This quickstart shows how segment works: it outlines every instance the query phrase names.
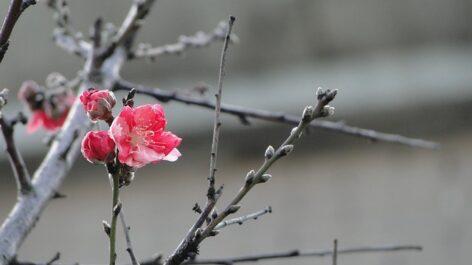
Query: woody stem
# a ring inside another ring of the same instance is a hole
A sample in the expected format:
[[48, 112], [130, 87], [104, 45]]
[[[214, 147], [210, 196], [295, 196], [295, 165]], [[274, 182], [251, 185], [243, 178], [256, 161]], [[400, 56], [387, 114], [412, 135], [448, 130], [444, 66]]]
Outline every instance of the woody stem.
[[109, 238], [110, 260], [109, 264], [114, 265], [116, 260], [116, 249], [115, 245], [116, 239], [116, 232], [117, 218], [121, 209], [119, 202], [119, 174], [114, 173], [116, 174], [112, 174], [112, 184], [113, 198], [112, 217]]

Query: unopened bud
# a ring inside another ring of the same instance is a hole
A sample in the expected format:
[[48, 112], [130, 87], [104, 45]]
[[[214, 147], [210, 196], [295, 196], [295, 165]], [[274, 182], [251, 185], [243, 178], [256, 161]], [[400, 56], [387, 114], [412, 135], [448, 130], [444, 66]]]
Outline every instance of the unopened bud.
[[323, 115], [324, 117], [328, 117], [334, 115], [335, 109], [335, 108], [329, 105], [327, 105], [323, 107]]
[[113, 213], [116, 217], [120, 212], [122, 207], [122, 203], [120, 202], [119, 201], [117, 205], [115, 205], [115, 207], [113, 209]]
[[285, 156], [289, 154], [293, 151], [294, 146], [292, 145], [286, 145], [282, 147], [279, 154], [281, 155], [279, 156]]
[[248, 172], [245, 178], [246, 185], [247, 184], [251, 184], [253, 181], [255, 176], [255, 172], [256, 171], [252, 170]]
[[107, 221], [103, 220], [102, 223], [104, 230], [104, 231], [109, 237], [111, 230], [111, 228]]
[[260, 178], [260, 183], [264, 183], [270, 180], [272, 177], [270, 174], [263, 174]]
[[214, 236], [218, 235], [219, 233], [219, 231], [217, 230], [213, 230], [209, 232], [209, 236], [213, 237]]
[[313, 106], [306, 106], [304, 110], [302, 116], [302, 121], [307, 122], [307, 121], [311, 121], [313, 117], [313, 114], [314, 110]]
[[99, 90], [94, 88], [90, 88], [83, 92], [80, 96], [80, 100], [88, 116], [92, 121], [103, 120], [108, 121], [112, 116], [112, 109], [116, 103], [116, 99], [112, 91], [104, 90]]
[[107, 131], [91, 131], [86, 134], [81, 144], [81, 151], [83, 155], [89, 162], [94, 163], [102, 164], [108, 162], [110, 158], [114, 158], [115, 148], [115, 143], [110, 137]]
[[231, 205], [227, 210], [226, 214], [227, 212], [228, 216], [229, 214], [233, 214], [237, 212], [241, 207], [240, 205]]
[[266, 150], [264, 155], [267, 160], [271, 159], [274, 156], [275, 152], [274, 148], [273, 148], [270, 144]]

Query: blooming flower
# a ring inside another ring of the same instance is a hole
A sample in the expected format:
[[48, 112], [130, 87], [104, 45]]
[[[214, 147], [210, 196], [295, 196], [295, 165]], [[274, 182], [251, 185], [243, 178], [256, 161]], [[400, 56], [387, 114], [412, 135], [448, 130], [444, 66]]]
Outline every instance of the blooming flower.
[[68, 112], [68, 111], [63, 113], [61, 117], [55, 118], [48, 116], [44, 110], [38, 110], [33, 112], [31, 117], [28, 119], [28, 123], [26, 128], [28, 133], [32, 133], [36, 131], [38, 128], [42, 127], [48, 131], [55, 131], [60, 128], [63, 124], [67, 116]]
[[81, 144], [81, 151], [83, 155], [89, 162], [96, 163], [106, 163], [109, 159], [113, 158], [115, 150], [115, 143], [109, 136], [107, 131], [89, 131], [85, 136]]
[[157, 104], [148, 104], [133, 108], [125, 106], [119, 115], [114, 119], [109, 132], [116, 144], [118, 149], [118, 158], [120, 162], [132, 167], [138, 168], [150, 163], [155, 163], [162, 160], [173, 161], [177, 160], [181, 155], [176, 147], [182, 142], [180, 138], [168, 131], [164, 131], [166, 124], [165, 114], [161, 106]]
[[111, 111], [115, 104], [116, 104], [116, 100], [113, 92], [106, 90], [98, 90], [94, 88], [90, 88], [85, 91], [80, 95], [80, 99], [83, 106], [89, 118], [93, 121], [102, 120], [106, 121], [112, 119], [112, 113]]
[[62, 126], [66, 118], [70, 108], [75, 98], [66, 91], [52, 93], [48, 93], [35, 82], [30, 80], [23, 82], [20, 88], [17, 96], [20, 101], [27, 106], [32, 113], [27, 125], [27, 133], [34, 133], [38, 128], [42, 127], [49, 131], [55, 131]]

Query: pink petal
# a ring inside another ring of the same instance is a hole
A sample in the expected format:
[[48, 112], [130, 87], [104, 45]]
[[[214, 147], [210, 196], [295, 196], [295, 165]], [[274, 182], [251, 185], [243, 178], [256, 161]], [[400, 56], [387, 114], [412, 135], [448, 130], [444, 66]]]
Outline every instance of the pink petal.
[[168, 155], [163, 158], [163, 160], [169, 161], [172, 162], [176, 161], [181, 155], [181, 154], [177, 148], [174, 148]]

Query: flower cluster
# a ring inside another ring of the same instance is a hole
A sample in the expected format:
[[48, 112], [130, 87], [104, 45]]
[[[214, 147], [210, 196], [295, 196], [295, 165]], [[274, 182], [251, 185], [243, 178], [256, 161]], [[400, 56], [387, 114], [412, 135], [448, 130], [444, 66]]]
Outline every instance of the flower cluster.
[[46, 89], [40, 86], [34, 81], [29, 80], [23, 82], [18, 93], [18, 100], [24, 104], [32, 113], [32, 114], [27, 125], [27, 132], [32, 133], [41, 127], [42, 127], [48, 131], [54, 132], [62, 126], [75, 99], [70, 90], [63, 87], [60, 89]]
[[148, 104], [136, 107], [124, 106], [116, 118], [114, 119], [111, 111], [116, 102], [115, 98], [112, 92], [105, 90], [99, 90], [92, 88], [82, 93], [80, 100], [90, 119], [94, 121], [102, 120], [107, 122], [110, 126], [109, 131], [93, 131], [88, 133], [82, 141], [81, 149], [82, 153], [87, 160], [93, 163], [107, 163], [112, 162], [115, 158], [122, 164], [132, 168], [139, 168], [149, 163], [156, 163], [162, 160], [173, 161], [177, 160], [181, 155], [177, 148], [181, 142], [181, 138], [168, 131], [165, 131], [166, 121], [164, 110], [159, 104]]

